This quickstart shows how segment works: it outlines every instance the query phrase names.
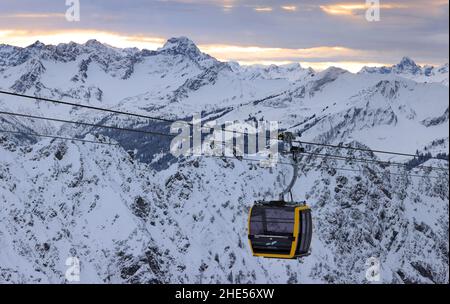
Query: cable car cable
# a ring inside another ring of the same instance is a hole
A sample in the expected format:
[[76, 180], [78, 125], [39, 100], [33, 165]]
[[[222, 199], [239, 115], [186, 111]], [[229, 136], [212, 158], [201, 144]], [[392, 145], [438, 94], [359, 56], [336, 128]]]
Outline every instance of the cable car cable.
[[[303, 151], [305, 152], [300, 152], [301, 154], [305, 154], [315, 156], [321, 158], [331, 158], [350, 161], [360, 162], [377, 163], [382, 165], [391, 166], [397, 166], [408, 167], [407, 164], [395, 162], [385, 161], [379, 160], [375, 160], [360, 158], [341, 156], [329, 154], [316, 153]], [[427, 166], [420, 165], [413, 167], [416, 168], [439, 170], [448, 171], [448, 168], [443, 168], [432, 166]]]
[[[96, 128], [103, 128], [116, 130], [129, 132], [142, 133], [148, 135], [153, 135], [169, 137], [174, 137], [178, 135], [173, 134], [169, 134], [160, 132], [132, 129], [106, 125], [89, 123], [48, 117], [38, 116], [28, 114], [24, 114], [12, 112], [0, 111], [0, 115], [7, 115], [28, 118], [35, 119], [52, 121], [66, 123], [88, 126]], [[393, 165], [398, 166], [402, 166], [407, 167], [407, 165], [399, 163], [382, 161], [380, 160], [374, 160], [358, 158], [341, 156], [328, 154], [315, 153], [311, 152], [303, 151], [300, 153], [311, 155], [317, 157], [335, 158], [335, 159], [351, 161], [377, 163], [390, 166]], [[447, 169], [438, 167], [430, 166], [422, 166], [420, 165], [415, 167], [416, 168], [430, 169], [441, 170], [449, 170]]]
[[[46, 135], [42, 134], [19, 131], [6, 130], [0, 129], [0, 133], [22, 134], [25, 135], [56, 139], [86, 143], [99, 144], [106, 145], [122, 147], [120, 144], [104, 142], [94, 141], [77, 138], [69, 137], [65, 137], [50, 135]], [[390, 172], [387, 172], [388, 175], [393, 175], [414, 177], [429, 178], [441, 178], [437, 176], [432, 176], [412, 174], [408, 173], [406, 174]], [[340, 171], [359, 172], [363, 172], [362, 170], [356, 169], [338, 167], [330, 166], [329, 169], [334, 169]], [[222, 159], [231, 159], [236, 160], [236, 157], [232, 156], [205, 155], [201, 157], [207, 157]], [[308, 167], [320, 169], [324, 167], [315, 165], [305, 164], [298, 164], [298, 166]], [[260, 162], [260, 159], [241, 158], [241, 160], [252, 162]], [[283, 162], [276, 162], [276, 164], [287, 165], [291, 165], [291, 163]]]
[[[320, 146], [325, 147], [333, 148], [346, 149], [359, 151], [364, 152], [368, 152], [385, 154], [401, 156], [415, 157], [419, 156], [417, 154], [413, 154], [390, 151], [378, 150], [360, 148], [348, 146], [334, 145], [328, 144], [316, 143], [305, 141], [296, 140], [295, 142], [303, 144]], [[434, 159], [443, 160], [449, 161], [448, 160], [436, 157], [430, 157], [430, 159]]]
[[34, 96], [4, 91], [0, 89], [0, 94], [8, 95], [30, 99], [45, 101], [58, 104], [66, 105], [83, 108], [94, 110], [102, 111], [111, 113], [116, 114], [132, 116], [136, 117], [156, 120], [168, 122], [172, 123], [175, 121], [170, 119], [158, 118], [140, 114], [127, 112], [116, 110], [109, 109], [93, 106], [83, 104], [79, 104], [71, 102], [62, 101], [53, 99]]
[[[250, 209], [248, 237], [253, 256], [293, 259], [309, 255], [312, 235], [312, 230], [311, 208], [304, 202], [298, 203], [293, 200], [292, 189], [298, 176], [299, 168], [298, 157], [301, 152], [312, 157], [322, 157], [326, 159], [345, 160], [368, 163], [375, 163], [390, 165], [399, 165], [399, 163], [394, 163], [355, 158], [348, 158], [336, 155], [308, 152], [303, 149], [302, 144], [313, 145], [378, 153], [416, 157], [416, 155], [389, 151], [374, 150], [352, 147], [345, 147], [325, 144], [297, 141], [291, 132], [287, 132], [278, 135], [278, 140], [282, 139], [285, 144], [289, 144], [289, 149], [291, 153], [291, 161], [294, 171], [292, 179], [288, 186], [280, 194], [279, 201], [262, 202], [262, 207], [258, 202]], [[175, 135], [164, 133], [116, 127], [54, 118], [0, 111], [0, 114], [17, 116], [34, 119], [38, 119], [95, 127], [105, 128], [124, 131], [144, 133], [154, 135], [175, 137]], [[0, 132], [18, 133], [35, 136], [50, 137], [56, 139], [105, 144], [100, 142], [57, 136], [44, 135], [15, 131], [0, 130]], [[43, 100], [80, 107], [78, 104], [43, 98], [38, 98], [28, 95], [0, 91], [0, 93], [24, 97], [35, 100]], [[156, 119], [156, 118], [142, 115], [84, 105], [81, 107], [118, 114], [122, 114], [145, 118]], [[290, 214], [289, 219], [294, 221], [289, 236], [286, 236], [286, 224], [280, 225], [277, 220], [286, 218], [286, 211]], [[253, 214], [262, 213], [262, 220], [261, 224], [264, 228], [262, 232], [255, 228]], [[266, 217], [266, 211], [273, 213], [273, 209], [282, 212], [270, 219]], [[247, 161], [249, 159], [235, 155], [235, 159]], [[291, 202], [285, 201], [285, 195], [290, 194]], [[279, 228], [268, 230], [268, 223]], [[348, 171], [363, 172], [355, 169], [346, 169]], [[396, 174], [404, 176], [414, 176], [411, 174]], [[157, 119], [161, 121], [172, 122], [167, 119]], [[431, 178], [441, 178], [438, 176], [427, 176]], [[294, 147], [293, 142], [301, 144]], [[390, 171], [384, 174], [395, 174]], [[263, 209], [268, 207], [272, 209]], [[281, 164], [283, 162], [275, 162]]]
[[[173, 123], [178, 120], [169, 119], [158, 117], [134, 113], [116, 110], [109, 109], [93, 106], [64, 101], [41, 97], [17, 93], [0, 90], [0, 94], [2, 94], [19, 97], [30, 99], [37, 100], [45, 101], [54, 103], [89, 109], [107, 112], [115, 114], [132, 116], [142, 118], [160, 121], [164, 122]], [[366, 152], [378, 153], [394, 155], [401, 156], [417, 157], [417, 154], [404, 153], [392, 151], [380, 150], [376, 150], [347, 146], [327, 144], [310, 142], [306, 141], [300, 141], [296, 140], [295, 142], [303, 144], [320, 146], [333, 148], [354, 150]], [[225, 128], [224, 132], [233, 132], [239, 134], [246, 134], [246, 133], [237, 131], [227, 130]], [[193, 124], [189, 122], [185, 121], [179, 121], [189, 125], [193, 127]], [[441, 158], [435, 157], [430, 157], [430, 159], [446, 160]], [[273, 140], [278, 140], [278, 138], [271, 138], [267, 138]]]
[[42, 134], [19, 131], [6, 130], [0, 129], [0, 133], [4, 133], [19, 134], [31, 136], [42, 137], [46, 138], [59, 139], [69, 141], [77, 141], [85, 143], [90, 143], [106, 145], [115, 146], [120, 146], [119, 144], [113, 143], [94, 141], [77, 138], [64, 137], [51, 135], [46, 135]]
[[26, 114], [17, 113], [11, 112], [0, 111], [0, 114], [7, 115], [22, 117], [43, 120], [47, 120], [51, 121], [67, 123], [87, 126], [103, 128], [132, 132], [148, 134], [162, 136], [171, 137], [175, 137], [175, 134], [170, 134], [153, 131], [149, 131], [133, 129], [111, 126], [89, 123], [85, 122], [68, 120], [55, 118], [45, 117]]

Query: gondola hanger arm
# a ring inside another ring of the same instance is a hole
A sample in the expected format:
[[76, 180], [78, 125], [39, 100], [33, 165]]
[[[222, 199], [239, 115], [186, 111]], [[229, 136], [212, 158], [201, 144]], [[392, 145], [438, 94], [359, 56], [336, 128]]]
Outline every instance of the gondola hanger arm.
[[297, 181], [299, 168], [298, 167], [298, 155], [302, 152], [304, 152], [304, 148], [300, 146], [294, 146], [293, 144], [295, 137], [292, 132], [285, 132], [278, 135], [278, 139], [283, 141], [285, 148], [288, 152], [291, 158], [291, 163], [293, 167], [293, 174], [291, 180], [287, 186], [279, 195], [280, 201], [284, 201], [284, 197], [288, 194], [290, 194], [291, 202], [293, 202], [292, 189], [296, 182]]

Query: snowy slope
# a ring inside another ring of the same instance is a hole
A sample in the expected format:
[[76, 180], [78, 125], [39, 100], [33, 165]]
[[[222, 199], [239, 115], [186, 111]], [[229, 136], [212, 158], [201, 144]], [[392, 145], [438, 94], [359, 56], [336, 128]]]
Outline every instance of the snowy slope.
[[82, 282], [137, 282], [206, 283], [361, 282], [365, 281], [365, 260], [374, 255], [381, 259], [384, 282], [448, 282], [448, 265], [446, 261], [448, 250], [448, 174], [442, 173], [440, 179], [408, 177], [404, 175], [389, 177], [387, 168], [361, 166], [362, 173], [349, 174], [329, 168], [338, 165], [332, 161], [321, 163], [312, 161], [318, 168], [305, 167], [302, 171], [301, 186], [296, 188], [295, 195], [310, 202], [314, 211], [315, 226], [312, 255], [301, 262], [258, 259], [249, 254], [246, 236], [246, 216], [253, 199], [270, 199], [285, 178], [289, 178], [290, 170], [284, 167], [267, 170], [252, 164], [235, 160], [202, 159], [179, 163], [164, 171], [155, 172], [145, 164], [133, 162], [123, 149], [102, 146], [42, 141], [31, 149], [23, 149], [2, 138], [1, 189], [2, 206], [1, 225], [0, 277], [3, 282], [64, 282], [65, 260], [68, 256], [77, 255], [82, 262]]
[[[317, 158], [302, 158], [301, 176], [294, 190], [295, 197], [311, 204], [315, 221], [312, 255], [300, 261], [266, 260], [250, 256], [246, 237], [247, 213], [254, 200], [275, 198], [290, 177], [291, 169], [283, 164], [271, 169], [238, 160], [210, 158], [174, 159], [168, 152], [171, 139], [0, 115], [0, 129], [84, 137], [88, 139], [120, 143], [118, 147], [0, 133], [0, 282], [65, 282], [66, 260], [70, 255], [81, 258], [81, 282], [182, 283], [365, 283], [366, 259], [373, 256], [380, 258], [383, 282], [402, 283], [448, 283], [448, 161], [428, 160], [424, 165], [443, 167], [443, 171], [401, 168]], [[116, 48], [91, 40], [84, 44], [69, 43], [51, 47], [38, 42], [24, 49], [0, 44], [0, 89], [175, 119], [189, 119], [195, 112], [221, 123], [226, 121], [277, 120], [282, 128], [301, 133], [303, 140], [406, 152], [449, 154], [448, 64], [439, 68], [421, 67], [406, 57], [394, 67], [366, 68], [356, 74], [334, 67], [318, 73], [299, 65], [277, 66], [240, 66], [236, 63], [220, 62], [199, 50], [189, 38], [170, 38], [163, 48], [154, 51]], [[10, 111], [168, 133], [168, 123], [99, 112], [0, 95], [0, 111]], [[315, 152], [387, 160], [385, 156], [306, 147]], [[390, 160], [407, 161], [406, 157], [397, 157]]]

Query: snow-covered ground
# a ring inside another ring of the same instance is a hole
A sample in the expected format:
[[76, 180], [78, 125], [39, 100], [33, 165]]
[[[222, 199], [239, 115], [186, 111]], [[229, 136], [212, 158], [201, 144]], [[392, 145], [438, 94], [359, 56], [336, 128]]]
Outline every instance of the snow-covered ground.
[[[255, 200], [274, 198], [290, 177], [291, 169], [283, 164], [270, 169], [246, 161], [200, 157], [175, 160], [169, 154], [169, 141], [145, 135], [95, 129], [65, 124], [0, 115], [0, 129], [85, 137], [94, 140], [117, 141], [118, 146], [63, 141], [0, 133], [0, 282], [65, 282], [66, 258], [72, 256], [81, 258], [81, 282], [262, 283], [353, 283], [366, 282], [366, 260], [371, 257], [380, 258], [383, 283], [448, 283], [448, 162], [444, 160], [427, 160], [424, 165], [441, 167], [445, 170], [411, 169], [318, 158], [302, 158], [303, 167], [293, 195], [299, 200], [306, 200], [313, 207], [314, 231], [311, 256], [299, 261], [270, 260], [251, 257], [246, 232], [248, 209]], [[277, 120], [281, 128], [300, 133], [305, 141], [352, 145], [410, 153], [449, 154], [449, 115], [448, 64], [441, 67], [420, 67], [407, 57], [394, 67], [366, 68], [355, 74], [333, 67], [319, 73], [296, 65], [279, 66], [240, 66], [236, 62], [224, 63], [200, 52], [192, 41], [184, 37], [171, 39], [158, 51], [113, 48], [92, 39], [83, 45], [73, 43], [50, 46], [38, 42], [24, 49], [0, 44], [0, 89], [173, 119], [187, 119], [197, 112], [218, 121]], [[168, 125], [164, 123], [30, 100], [0, 94], [0, 111], [10, 111], [125, 127], [168, 132]], [[404, 162], [411, 159], [341, 150], [323, 149], [315, 152]], [[128, 154], [134, 149], [134, 159]]]

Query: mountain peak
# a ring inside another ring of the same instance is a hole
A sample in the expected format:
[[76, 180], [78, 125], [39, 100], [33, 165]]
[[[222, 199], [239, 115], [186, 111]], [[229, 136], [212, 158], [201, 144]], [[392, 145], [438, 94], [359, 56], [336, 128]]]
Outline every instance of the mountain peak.
[[162, 48], [163, 49], [171, 49], [176, 47], [191, 48], [196, 48], [196, 46], [194, 42], [188, 38], [184, 36], [180, 36], [182, 37], [173, 37], [167, 40], [167, 41]]
[[37, 40], [32, 44], [27, 47], [28, 48], [36, 48], [40, 49], [46, 46], [45, 45], [44, 43], [43, 43], [38, 40]]
[[198, 58], [204, 56], [193, 41], [186, 37], [182, 36], [183, 37], [175, 37], [168, 39], [162, 48], [157, 50], [162, 53], [166, 53], [176, 55], [186, 55], [192, 58]]
[[95, 39], [92, 39], [88, 40], [85, 44], [85, 46], [94, 47], [105, 47], [106, 45]]
[[404, 56], [398, 65], [399, 67], [399, 65], [404, 66], [411, 66], [415, 67], [418, 65], [409, 57], [405, 56], [405, 58]]
[[443, 65], [438, 68], [438, 71], [442, 73], [448, 73], [449, 69], [449, 63], [447, 63]]
[[369, 74], [373, 73], [388, 74], [392, 73], [395, 74], [410, 74], [414, 75], [418, 74], [427, 73], [427, 70], [433, 69], [433, 67], [425, 67], [423, 68], [415, 63], [410, 57], [404, 56], [399, 63], [391, 66], [375, 67], [363, 67], [359, 73], [369, 73]]
[[406, 57], [403, 57], [399, 64], [398, 64], [393, 67], [397, 72], [404, 73], [404, 72], [409, 73], [415, 74], [421, 71], [420, 67], [410, 58], [405, 56]]

